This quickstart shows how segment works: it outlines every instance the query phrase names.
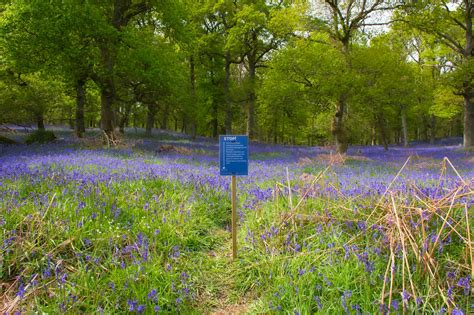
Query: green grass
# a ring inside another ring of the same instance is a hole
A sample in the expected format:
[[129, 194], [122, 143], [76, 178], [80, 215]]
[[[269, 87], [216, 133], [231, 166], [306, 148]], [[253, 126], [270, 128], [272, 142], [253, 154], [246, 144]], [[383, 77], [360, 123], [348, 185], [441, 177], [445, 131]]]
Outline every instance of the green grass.
[[[197, 306], [191, 296], [199, 293], [200, 286], [207, 282], [210, 271], [204, 270], [212, 267], [213, 261], [206, 256], [209, 251], [219, 251], [227, 241], [228, 235], [220, 232], [228, 220], [223, 213], [229, 209], [228, 203], [217, 203], [219, 196], [212, 194], [190, 200], [195, 192], [189, 188], [177, 186], [173, 183], [158, 181], [141, 181], [99, 186], [77, 192], [73, 184], [63, 187], [53, 186], [49, 181], [34, 184], [24, 179], [7, 185], [15, 185], [22, 205], [13, 205], [10, 200], [2, 200], [3, 209], [15, 209], [8, 212], [6, 222], [2, 229], [3, 240], [14, 237], [11, 244], [3, 251], [1, 279], [14, 279], [19, 274], [24, 282], [35, 276], [45, 287], [37, 286], [21, 305], [43, 312], [59, 313], [61, 303], [65, 302], [69, 312], [90, 312], [99, 306], [110, 313], [116, 309], [127, 309], [127, 300], [147, 301], [147, 294], [154, 289], [159, 290], [159, 297], [156, 304], [163, 310], [194, 310]], [[178, 297], [184, 295], [179, 292], [188, 286], [192, 289], [187, 302], [175, 303]], [[46, 195], [42, 204], [34, 204], [29, 200], [32, 194]], [[48, 285], [48, 280], [59, 279], [65, 277], [65, 283]], [[189, 280], [184, 281], [180, 275], [184, 272], [189, 273]], [[149, 243], [146, 251], [144, 245], [140, 246], [140, 238]], [[70, 295], [81, 297], [72, 304]], [[196, 261], [204, 271], [195, 270]], [[78, 193], [82, 195], [80, 204], [76, 201]], [[41, 276], [46, 272], [51, 272], [51, 277]], [[209, 205], [214, 203], [216, 207], [210, 210]], [[146, 304], [150, 311], [152, 304]]]
[[[26, 313], [93, 313], [103, 311], [111, 314], [143, 311], [152, 314], [157, 306], [164, 313], [202, 314], [222, 309], [230, 305], [244, 305], [248, 313], [342, 314], [348, 311], [355, 315], [359, 309], [365, 314], [379, 312], [381, 292], [385, 289], [385, 304], [389, 301], [387, 282], [383, 279], [390, 257], [390, 242], [385, 235], [397, 236], [397, 231], [387, 218], [389, 203], [377, 208], [372, 200], [313, 198], [303, 202], [296, 210], [298, 200], [295, 195], [292, 208], [284, 193], [276, 200], [270, 200], [245, 213], [245, 220], [239, 228], [239, 257], [234, 263], [230, 256], [230, 202], [228, 195], [164, 180], [143, 180], [80, 186], [74, 182], [59, 186], [53, 179], [39, 181], [22, 178], [12, 181], [5, 181], [0, 188], [16, 192], [0, 201], [2, 210], [0, 277], [5, 284], [0, 292], [5, 300], [12, 301], [21, 287], [26, 287], [25, 292], [9, 311], [22, 311]], [[450, 229], [441, 231], [442, 238], [452, 237], [452, 242], [445, 245], [444, 250], [433, 254], [438, 269], [436, 278], [431, 277], [413, 252], [407, 256], [418, 296], [424, 299], [418, 305], [412, 296], [405, 307], [408, 313], [434, 313], [443, 307], [469, 310], [471, 302], [456, 281], [469, 273], [464, 267], [469, 265], [464, 243]], [[393, 268], [392, 299], [399, 301], [399, 306], [389, 305], [391, 312], [402, 313], [402, 288], [409, 290], [400, 247], [394, 246], [396, 263]], [[464, 236], [467, 229], [461, 204], [456, 204], [450, 217]], [[433, 215], [428, 230], [434, 233], [440, 231], [443, 221]], [[450, 285], [454, 288], [453, 302], [447, 306], [438, 289], [444, 294]], [[400, 205], [406, 203], [421, 207], [414, 197], [403, 196], [395, 202]], [[363, 232], [372, 224], [381, 224], [387, 233]], [[448, 280], [447, 271], [456, 272], [456, 280]], [[413, 241], [419, 245], [423, 238], [416, 234]], [[304, 171], [315, 173], [320, 169], [309, 167]], [[359, 255], [367, 255], [368, 266]], [[375, 208], [376, 216], [368, 218]], [[364, 229], [357, 225], [366, 221]], [[469, 229], [474, 230], [471, 220]]]

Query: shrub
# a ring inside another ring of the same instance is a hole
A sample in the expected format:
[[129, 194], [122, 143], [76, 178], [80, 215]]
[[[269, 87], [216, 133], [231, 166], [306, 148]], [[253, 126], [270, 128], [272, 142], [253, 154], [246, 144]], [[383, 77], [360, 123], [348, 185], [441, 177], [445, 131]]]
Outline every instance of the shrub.
[[39, 143], [46, 143], [54, 141], [56, 138], [55, 134], [52, 131], [38, 130], [27, 136], [25, 142], [26, 144]]
[[17, 142], [16, 141], [6, 137], [0, 135], [0, 144], [17, 144]]

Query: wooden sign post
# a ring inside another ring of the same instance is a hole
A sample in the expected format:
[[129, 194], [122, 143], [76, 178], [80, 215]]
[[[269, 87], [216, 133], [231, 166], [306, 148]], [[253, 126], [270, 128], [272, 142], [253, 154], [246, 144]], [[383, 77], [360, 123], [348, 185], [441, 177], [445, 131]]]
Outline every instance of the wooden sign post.
[[236, 176], [241, 175], [245, 176], [248, 175], [248, 137], [239, 135], [227, 135], [219, 137], [219, 151], [220, 171], [220, 175], [225, 176], [231, 176], [231, 192], [232, 214], [232, 257], [234, 261], [237, 257], [237, 199]]
[[232, 253], [232, 258], [235, 260], [237, 257], [237, 221], [236, 190], [236, 176], [232, 174], [232, 183], [231, 187], [232, 193], [231, 191], [232, 197], [231, 196], [232, 201]]

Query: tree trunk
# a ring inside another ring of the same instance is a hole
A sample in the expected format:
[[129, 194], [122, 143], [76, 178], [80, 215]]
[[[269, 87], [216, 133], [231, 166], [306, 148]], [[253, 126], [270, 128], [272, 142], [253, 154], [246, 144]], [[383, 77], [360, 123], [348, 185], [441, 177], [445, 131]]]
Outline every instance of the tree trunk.
[[273, 143], [276, 144], [277, 144], [278, 140], [278, 119], [276, 118], [274, 118], [273, 125]]
[[82, 79], [80, 79], [76, 81], [76, 116], [75, 133], [78, 138], [82, 138], [85, 132], [84, 109], [86, 98], [85, 100], [85, 95], [86, 91], [85, 88], [86, 80]]
[[408, 147], [408, 131], [407, 126], [406, 111], [404, 106], [401, 106], [401, 117], [402, 129], [403, 143], [404, 147]]
[[465, 148], [474, 147], [474, 105], [472, 101], [471, 94], [472, 89], [468, 89], [468, 91], [464, 95], [464, 129], [463, 136], [464, 138], [463, 145]]
[[[348, 148], [348, 144], [346, 132], [344, 124], [344, 113], [346, 106], [346, 100], [347, 96], [346, 92], [342, 92], [339, 98], [335, 115], [334, 114], [332, 132], [335, 142], [336, 146], [336, 150], [338, 153], [345, 154]], [[343, 53], [345, 57], [348, 68], [352, 67], [350, 58], [349, 57], [349, 44], [350, 38], [348, 37], [342, 41], [343, 47]]]
[[190, 59], [190, 74], [191, 102], [191, 106], [193, 115], [191, 119], [191, 133], [193, 141], [196, 137], [197, 133], [197, 123], [196, 110], [195, 112], [196, 106], [196, 89], [195, 84], [196, 80], [195, 71], [195, 64], [193, 56], [191, 54]]
[[107, 136], [109, 140], [115, 140], [116, 138], [114, 131], [113, 118], [114, 116], [112, 108], [113, 96], [109, 89], [101, 90], [101, 128]]
[[423, 116], [423, 140], [424, 142], [428, 142], [429, 138], [430, 122], [430, 118], [425, 116]]
[[385, 125], [385, 122], [382, 116], [378, 115], [377, 118], [379, 126], [380, 131], [381, 141], [384, 147], [384, 150], [388, 150], [388, 142]]
[[346, 132], [344, 126], [343, 119], [343, 115], [345, 108], [345, 96], [341, 96], [338, 102], [336, 112], [333, 118], [332, 131], [336, 147], [336, 152], [343, 154], [347, 152], [348, 146]]
[[212, 110], [212, 115], [213, 113], [211, 125], [212, 127], [212, 136], [213, 138], [217, 138], [218, 134], [218, 105], [216, 101], [214, 100], [213, 99]]
[[191, 116], [188, 110], [184, 109], [186, 110], [182, 111], [181, 116], [179, 119], [181, 121], [181, 125], [180, 132], [186, 134], [188, 134], [189, 131], [188, 124], [189, 117]]
[[170, 105], [166, 104], [163, 111], [161, 126], [161, 129], [166, 130], [168, 129], [168, 124], [167, 126], [169, 114], [169, 106]]
[[124, 134], [124, 129], [128, 124], [130, 114], [132, 106], [132, 104], [131, 103], [127, 103], [125, 106], [124, 111], [122, 114], [120, 118], [119, 125], [119, 132], [122, 134]]
[[44, 116], [43, 111], [38, 111], [35, 116], [37, 124], [37, 127], [39, 131], [45, 131]]
[[[464, 128], [463, 137], [464, 139], [463, 144], [465, 148], [474, 147], [474, 105], [472, 101], [474, 94], [474, 89], [472, 85], [473, 77], [472, 72], [467, 72], [463, 85], [464, 111]], [[469, 66], [473, 57], [474, 53], [473, 24], [472, 25], [474, 10], [474, 5], [472, 1], [464, 0], [466, 8], [465, 17], [465, 22], [466, 26], [465, 31], [466, 44], [464, 54], [465, 59], [464, 63]]]
[[372, 125], [371, 132], [371, 145], [374, 146], [376, 145], [376, 129], [375, 124], [373, 127]]
[[101, 47], [101, 62], [104, 67], [106, 72], [105, 77], [101, 85], [101, 127], [104, 132], [109, 140], [115, 140], [116, 136], [114, 132], [114, 123], [113, 105], [115, 94], [115, 87], [113, 77], [113, 73], [114, 59], [112, 55], [108, 46], [105, 45]]
[[232, 105], [230, 97], [230, 75], [231, 57], [229, 49], [226, 53], [225, 60], [225, 72], [224, 87], [225, 109], [225, 129], [226, 134], [232, 134]]
[[381, 127], [381, 134], [380, 132], [381, 137], [381, 141], [383, 144], [385, 152], [386, 151], [388, 151], [388, 143], [385, 130], [385, 127]]
[[183, 113], [182, 121], [181, 132], [182, 133], [186, 133], [188, 132], [187, 123], [187, 117], [186, 113]]
[[430, 144], [434, 144], [435, 143], [436, 129], [436, 116], [432, 115], [431, 114], [430, 121], [431, 119], [430, 126]]
[[255, 89], [256, 67], [256, 59], [255, 52], [252, 51], [248, 56], [249, 70], [249, 80], [250, 80], [248, 96], [248, 101], [247, 124], [247, 134], [251, 140], [255, 137], [255, 102], [256, 98], [255, 93]]
[[149, 137], [150, 136], [152, 135], [152, 129], [154, 125], [156, 112], [156, 109], [154, 104], [148, 104], [147, 107], [147, 113], [146, 128], [145, 135]]

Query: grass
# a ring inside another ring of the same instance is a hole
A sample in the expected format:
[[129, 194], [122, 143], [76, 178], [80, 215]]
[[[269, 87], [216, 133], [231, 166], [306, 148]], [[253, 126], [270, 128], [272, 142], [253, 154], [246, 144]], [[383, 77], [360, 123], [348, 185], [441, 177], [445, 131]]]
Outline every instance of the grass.
[[39, 283], [55, 283], [44, 287], [37, 285], [18, 301], [17, 307], [28, 309], [31, 302], [37, 310], [54, 313], [65, 310], [73, 312], [88, 312], [98, 307], [110, 312], [118, 306], [122, 309], [130, 308], [127, 302], [137, 300], [137, 308], [142, 302], [149, 310], [154, 303], [147, 298], [147, 294], [153, 290], [158, 290], [156, 303], [163, 310], [192, 309], [192, 303], [187, 303], [185, 299], [194, 300], [195, 290], [190, 290], [189, 294], [181, 292], [198, 286], [204, 279], [195, 279], [194, 259], [203, 259], [202, 254], [218, 248], [225, 242], [225, 235], [216, 233], [225, 223], [222, 212], [226, 209], [226, 205], [215, 208], [212, 217], [208, 210], [208, 203], [217, 202], [215, 195], [206, 195], [196, 198], [193, 190], [173, 183], [157, 181], [140, 181], [75, 189], [74, 184], [58, 187], [51, 180], [33, 184], [25, 180], [15, 182], [21, 203], [17, 204], [12, 200], [5, 200], [4, 207], [8, 209], [6, 222], [3, 226], [4, 252], [2, 279], [15, 279], [18, 286], [25, 286], [33, 279]]
[[[467, 310], [471, 307], [469, 294], [463, 294], [464, 289], [454, 280], [454, 274], [468, 274], [472, 264], [471, 243], [463, 242], [472, 226], [472, 221], [468, 220], [462, 207], [448, 207], [456, 198], [443, 197], [436, 200], [437, 208], [445, 208], [432, 220], [426, 219], [429, 231], [436, 231], [435, 235], [440, 235], [439, 240], [449, 240], [448, 249], [424, 235], [416, 235], [419, 227], [410, 227], [409, 223], [417, 220], [413, 217], [398, 218], [403, 224], [403, 232], [396, 229], [393, 216], [398, 206], [406, 217], [411, 209], [418, 209], [424, 202], [417, 203], [414, 199], [408, 206], [403, 206], [407, 199], [390, 194], [393, 204], [385, 203], [377, 209], [367, 206], [360, 207], [359, 199], [346, 205], [340, 202], [309, 202], [289, 216], [281, 217], [282, 209], [288, 209], [287, 202], [269, 206], [253, 218], [248, 218], [249, 231], [264, 230], [263, 237], [253, 239], [252, 251], [256, 257], [247, 263], [260, 272], [251, 274], [257, 283], [266, 283], [261, 290], [259, 303], [254, 305], [254, 312], [289, 311], [304, 314], [312, 313], [333, 314], [357, 312], [378, 313], [383, 302], [384, 312], [433, 313], [443, 308], [445, 303], [453, 310], [459, 307], [455, 302], [453, 290], [458, 293], [460, 308]], [[456, 222], [448, 232], [441, 218], [448, 218]], [[385, 275], [388, 265], [392, 270], [390, 279]], [[417, 260], [418, 250], [424, 254], [423, 258]], [[453, 230], [460, 238], [451, 239]], [[370, 220], [368, 216], [376, 210], [377, 214]], [[452, 297], [440, 298], [449, 291]], [[405, 242], [417, 248], [413, 252]], [[419, 250], [426, 243], [428, 249]], [[262, 256], [270, 257], [264, 261], [260, 260]], [[377, 226], [370, 228], [370, 222]]]
[[[472, 311], [472, 278], [474, 274], [472, 243], [474, 225], [472, 217], [474, 195], [471, 181], [458, 178], [449, 160], [444, 160], [440, 180], [404, 183], [409, 166], [402, 169], [391, 166], [387, 169], [376, 163], [350, 159], [338, 168], [345, 174], [365, 174], [370, 177], [387, 171], [395, 181], [381, 195], [347, 194], [343, 178], [338, 177], [334, 166], [325, 168], [318, 164], [302, 166], [298, 174], [279, 179], [262, 179], [258, 185], [272, 188], [272, 198], [254, 200], [247, 184], [240, 183], [239, 259], [231, 261], [229, 225], [231, 208], [228, 193], [210, 186], [194, 185], [188, 181], [153, 177], [128, 180], [83, 182], [62, 178], [66, 172], [83, 172], [93, 174], [103, 171], [104, 165], [82, 164], [73, 165], [70, 160], [54, 162], [40, 178], [29, 175], [0, 178], [0, 253], [0, 311], [8, 313], [165, 313], [204, 314], [218, 312], [317, 314], [430, 313]], [[105, 154], [122, 162], [142, 158], [145, 164], [185, 163], [199, 167], [198, 161], [177, 157], [173, 160], [152, 156], [143, 151], [119, 151]], [[453, 174], [457, 185], [445, 187], [442, 180]], [[424, 184], [437, 191], [430, 195], [425, 194]], [[396, 188], [396, 182], [404, 182], [403, 190]], [[33, 147], [37, 152], [41, 155], [41, 147]], [[263, 159], [267, 152], [256, 156]]]

